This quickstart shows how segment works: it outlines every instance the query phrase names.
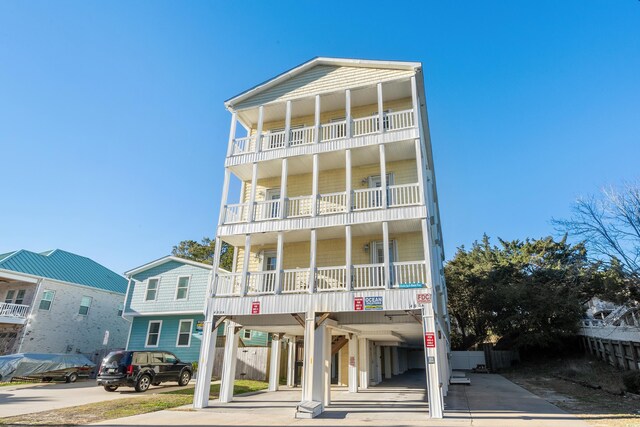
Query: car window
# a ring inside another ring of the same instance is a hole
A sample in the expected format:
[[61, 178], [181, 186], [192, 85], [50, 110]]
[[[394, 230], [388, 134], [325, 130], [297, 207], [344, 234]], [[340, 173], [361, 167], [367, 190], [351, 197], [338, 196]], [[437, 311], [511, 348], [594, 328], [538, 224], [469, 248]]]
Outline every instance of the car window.
[[165, 353], [165, 362], [168, 363], [175, 363], [177, 360], [176, 356], [170, 353]]
[[161, 353], [151, 353], [151, 359], [150, 363], [156, 364], [160, 363], [164, 363], [163, 358], [163, 354]]
[[127, 361], [126, 352], [114, 352], [109, 354], [105, 357], [103, 361], [103, 365], [106, 366], [116, 367], [122, 365], [126, 365]]
[[142, 352], [138, 352], [140, 353], [135, 353], [133, 359], [133, 364], [139, 365], [142, 364], [147, 364], [148, 362], [148, 353]]

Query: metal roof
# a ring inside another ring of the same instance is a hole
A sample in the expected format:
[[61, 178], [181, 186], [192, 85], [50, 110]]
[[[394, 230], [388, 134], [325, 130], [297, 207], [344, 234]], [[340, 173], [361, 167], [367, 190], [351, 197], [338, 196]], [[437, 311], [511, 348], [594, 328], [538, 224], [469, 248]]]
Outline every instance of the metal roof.
[[0, 255], [0, 269], [72, 283], [78, 284], [109, 291], [125, 294], [128, 282], [125, 278], [88, 258], [58, 249], [39, 253], [23, 250], [19, 250], [11, 253]]

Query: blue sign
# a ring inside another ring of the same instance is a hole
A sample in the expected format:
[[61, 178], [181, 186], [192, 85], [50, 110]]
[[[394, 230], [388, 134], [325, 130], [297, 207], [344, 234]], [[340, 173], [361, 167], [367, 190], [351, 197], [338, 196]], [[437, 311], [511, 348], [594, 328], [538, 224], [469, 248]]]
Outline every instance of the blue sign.
[[423, 288], [424, 286], [424, 284], [419, 282], [410, 282], [406, 283], [401, 283], [399, 284], [399, 288]]
[[383, 297], [381, 296], [372, 296], [370, 297], [364, 297], [364, 309], [367, 310], [383, 310]]

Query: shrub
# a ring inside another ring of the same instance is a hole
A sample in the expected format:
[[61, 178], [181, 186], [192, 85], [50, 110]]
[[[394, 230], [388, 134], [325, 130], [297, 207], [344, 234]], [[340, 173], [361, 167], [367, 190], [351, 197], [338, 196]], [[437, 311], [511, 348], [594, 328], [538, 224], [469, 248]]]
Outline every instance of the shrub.
[[640, 371], [634, 371], [626, 372], [623, 376], [623, 382], [625, 386], [627, 392], [638, 394], [640, 394]]

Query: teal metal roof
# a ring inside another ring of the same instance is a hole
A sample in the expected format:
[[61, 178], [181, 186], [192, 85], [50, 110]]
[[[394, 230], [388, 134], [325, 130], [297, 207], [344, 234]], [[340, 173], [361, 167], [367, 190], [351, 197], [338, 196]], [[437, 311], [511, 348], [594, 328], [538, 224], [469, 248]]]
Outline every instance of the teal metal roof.
[[66, 282], [74, 283], [114, 292], [125, 294], [128, 281], [123, 277], [88, 258], [58, 249], [38, 253], [22, 250], [0, 255], [0, 269], [4, 269]]

